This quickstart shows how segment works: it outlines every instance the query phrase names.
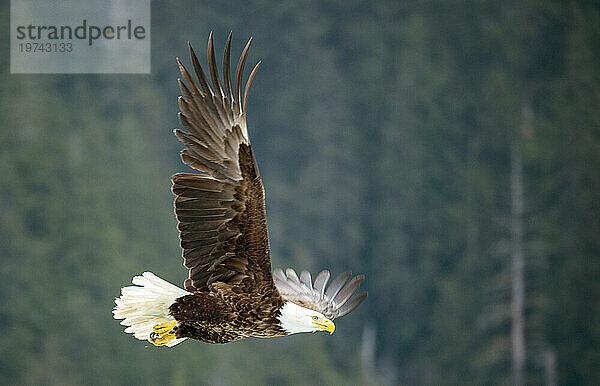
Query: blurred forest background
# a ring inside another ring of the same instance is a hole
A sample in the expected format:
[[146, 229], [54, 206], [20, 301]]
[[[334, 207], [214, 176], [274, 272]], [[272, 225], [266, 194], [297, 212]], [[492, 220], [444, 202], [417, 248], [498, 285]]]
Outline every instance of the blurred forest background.
[[[0, 375], [8, 384], [410, 384], [567, 384], [600, 385], [600, 4], [596, 1], [352, 1], [324, 0], [227, 2], [221, 0], [165, 2], [152, 1], [152, 73], [148, 75], [9, 75], [9, 3], [1, 4], [0, 113], [0, 320], [1, 326]], [[213, 29], [219, 57], [228, 32], [234, 30], [232, 53], [238, 55], [249, 36], [255, 36], [248, 64], [263, 60], [249, 100], [248, 127], [265, 186], [274, 267], [364, 272], [370, 297], [355, 313], [338, 320], [335, 335], [307, 334], [273, 340], [247, 340], [219, 347], [189, 341], [172, 349], [150, 347], [126, 334], [112, 316], [113, 299], [133, 275], [149, 270], [179, 285], [186, 276], [180, 255], [169, 178], [174, 172], [189, 171], [179, 160], [180, 145], [174, 136], [178, 97], [176, 55], [189, 65], [186, 42], [191, 41], [204, 64], [207, 36]]]

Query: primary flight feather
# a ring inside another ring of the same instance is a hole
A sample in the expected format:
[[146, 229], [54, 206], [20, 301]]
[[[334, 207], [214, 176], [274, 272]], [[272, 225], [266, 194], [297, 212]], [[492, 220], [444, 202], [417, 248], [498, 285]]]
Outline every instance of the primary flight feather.
[[210, 84], [190, 44], [189, 48], [196, 81], [181, 62], [177, 60], [183, 79], [178, 80], [182, 95], [179, 99], [179, 119], [185, 131], [176, 129], [175, 134], [186, 147], [180, 152], [182, 161], [203, 174], [179, 173], [172, 177], [172, 190], [176, 197], [174, 203], [185, 267], [190, 271], [182, 289], [148, 272], [133, 278], [133, 286], [124, 287], [113, 311], [114, 318], [127, 327], [124, 331], [158, 346], [173, 346], [188, 337], [209, 343], [225, 343], [249, 337], [274, 337], [303, 332], [326, 331], [333, 333], [335, 326], [331, 320], [353, 311], [367, 296], [367, 292], [354, 296], [364, 278], [361, 274], [348, 281], [350, 272], [342, 273], [328, 285], [330, 274], [327, 270], [320, 272], [313, 282], [310, 273], [303, 271], [299, 277], [293, 269], [272, 271], [265, 209], [264, 190], [256, 162], [251, 149], [246, 122], [246, 109], [248, 94], [260, 62], [253, 68], [242, 93], [242, 81], [245, 64], [252, 39], [248, 41], [236, 66], [233, 90], [230, 78], [230, 59], [231, 33], [226, 42], [223, 61], [223, 84], [220, 80], [214, 53], [213, 37], [210, 33], [207, 52]]

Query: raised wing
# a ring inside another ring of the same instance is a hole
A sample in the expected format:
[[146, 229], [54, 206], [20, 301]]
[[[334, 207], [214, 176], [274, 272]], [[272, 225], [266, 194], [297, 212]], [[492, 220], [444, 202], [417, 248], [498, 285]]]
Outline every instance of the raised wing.
[[243, 70], [251, 42], [251, 38], [244, 49], [238, 63], [235, 74], [235, 85], [232, 91], [229, 74], [231, 34], [227, 40], [223, 62], [223, 87], [220, 81], [214, 54], [213, 38], [211, 32], [208, 42], [208, 59], [212, 88], [208, 83], [193, 49], [189, 46], [192, 62], [200, 88], [182, 63], [177, 59], [184, 81], [178, 80], [183, 95], [178, 99], [180, 108], [179, 119], [186, 131], [176, 129], [175, 134], [186, 146], [181, 153], [182, 161], [203, 174], [180, 173], [173, 176], [173, 193], [177, 196], [174, 202], [185, 266], [189, 269], [189, 277], [183, 282], [187, 291], [206, 291], [211, 283], [220, 282], [230, 284], [242, 292], [253, 292], [275, 287], [272, 279], [263, 187], [250, 145], [246, 124], [246, 105], [248, 93], [260, 62], [254, 67], [245, 86], [243, 104], [241, 91]]
[[276, 269], [273, 273], [274, 281], [280, 293], [283, 298], [303, 306], [320, 312], [328, 318], [332, 320], [343, 316], [357, 308], [367, 296], [367, 291], [353, 297], [364, 279], [364, 275], [358, 275], [353, 278], [346, 284], [351, 275], [350, 271], [339, 275], [327, 286], [330, 276], [329, 271], [325, 270], [320, 272], [315, 279], [313, 284], [310, 273], [304, 270], [299, 277], [293, 269], [288, 268], [285, 273], [280, 269]]

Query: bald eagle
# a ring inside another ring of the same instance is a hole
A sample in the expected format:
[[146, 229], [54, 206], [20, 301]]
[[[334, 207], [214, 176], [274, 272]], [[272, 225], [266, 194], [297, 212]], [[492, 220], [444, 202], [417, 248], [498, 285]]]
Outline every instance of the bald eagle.
[[223, 84], [219, 78], [211, 33], [208, 40], [208, 62], [212, 87], [208, 81], [193, 49], [188, 43], [192, 63], [199, 87], [182, 62], [176, 59], [184, 81], [178, 80], [182, 95], [179, 99], [179, 121], [186, 131], [175, 129], [174, 133], [185, 146], [181, 153], [182, 161], [201, 173], [177, 173], [172, 178], [172, 191], [176, 197], [174, 203], [185, 267], [190, 271], [182, 289], [148, 272], [132, 279], [134, 285], [122, 288], [120, 297], [115, 299], [114, 318], [121, 319], [127, 333], [158, 346], [175, 346], [187, 337], [209, 343], [226, 343], [249, 337], [276, 337], [305, 332], [326, 331], [333, 334], [335, 327], [333, 320], [354, 310], [367, 296], [366, 292], [353, 297], [364, 278], [363, 274], [349, 280], [351, 272], [341, 273], [327, 286], [331, 274], [326, 270], [320, 272], [313, 281], [309, 272], [303, 271], [299, 277], [293, 269], [272, 271], [265, 208], [264, 189], [250, 144], [246, 123], [246, 109], [248, 94], [260, 63], [250, 73], [242, 96], [243, 71], [252, 39], [246, 44], [236, 67], [233, 91], [230, 80], [230, 58], [231, 32], [226, 42], [223, 63]]

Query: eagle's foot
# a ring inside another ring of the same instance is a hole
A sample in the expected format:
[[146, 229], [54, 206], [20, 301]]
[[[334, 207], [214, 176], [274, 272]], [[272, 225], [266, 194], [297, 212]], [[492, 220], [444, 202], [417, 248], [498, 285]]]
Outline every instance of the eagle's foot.
[[165, 322], [154, 326], [153, 331], [153, 332], [158, 334], [161, 335], [169, 333], [172, 330], [178, 325], [177, 321], [173, 320], [174, 321]]
[[167, 344], [176, 338], [176, 334], [172, 332], [177, 325], [177, 321], [172, 321], [163, 323], [154, 326], [153, 331], [149, 337], [149, 341], [153, 344], [157, 346], [162, 346]]
[[172, 333], [168, 333], [163, 335], [159, 335], [153, 332], [150, 335], [149, 341], [156, 346], [162, 346], [167, 344], [176, 339], [176, 334]]

